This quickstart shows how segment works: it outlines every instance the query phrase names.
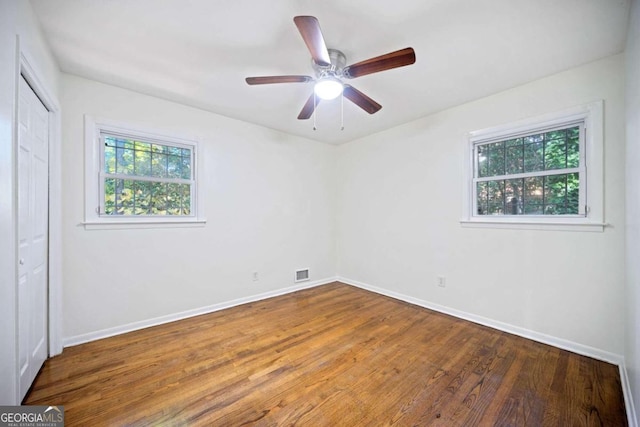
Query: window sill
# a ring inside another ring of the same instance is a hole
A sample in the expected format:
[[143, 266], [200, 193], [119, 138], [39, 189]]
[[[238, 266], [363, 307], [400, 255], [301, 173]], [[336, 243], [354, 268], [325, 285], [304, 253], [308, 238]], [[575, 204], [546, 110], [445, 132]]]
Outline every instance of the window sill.
[[154, 219], [119, 219], [86, 221], [80, 224], [87, 230], [129, 229], [142, 229], [165, 228], [189, 228], [204, 227], [206, 224], [206, 219]]
[[460, 220], [461, 226], [467, 228], [521, 229], [528, 230], [568, 231], [593, 232], [603, 232], [605, 227], [609, 226], [609, 224], [599, 222], [573, 221], [569, 220], [565, 221], [559, 220], [541, 221], [521, 219], [515, 220], [506, 220], [502, 218], [488, 219], [464, 219]]

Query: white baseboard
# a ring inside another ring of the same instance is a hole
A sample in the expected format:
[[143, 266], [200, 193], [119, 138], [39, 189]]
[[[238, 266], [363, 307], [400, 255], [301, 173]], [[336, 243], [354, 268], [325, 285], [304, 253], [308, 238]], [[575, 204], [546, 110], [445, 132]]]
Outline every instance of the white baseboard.
[[625, 363], [624, 362], [619, 365], [621, 384], [623, 392], [629, 427], [638, 427], [638, 421], [636, 416], [635, 407], [631, 391], [631, 389], [627, 371]]
[[158, 317], [100, 330], [84, 334], [64, 338], [63, 343], [64, 347], [68, 347], [77, 345], [134, 331], [175, 321], [204, 314], [210, 313], [244, 304], [290, 293], [297, 291], [322, 285], [337, 281], [337, 278], [333, 277], [314, 281], [300, 283], [293, 286], [246, 297], [181, 312]]
[[337, 281], [410, 303], [416, 305], [492, 328], [556, 347], [596, 359], [611, 363], [620, 366], [624, 361], [623, 356], [560, 338], [541, 333], [524, 328], [459, 310], [437, 304], [357, 281], [342, 277], [338, 277]]

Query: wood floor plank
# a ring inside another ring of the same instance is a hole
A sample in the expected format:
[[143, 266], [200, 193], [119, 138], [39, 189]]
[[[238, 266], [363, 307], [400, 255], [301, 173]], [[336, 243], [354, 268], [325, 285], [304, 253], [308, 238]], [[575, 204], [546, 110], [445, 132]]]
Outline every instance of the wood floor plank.
[[330, 284], [65, 349], [62, 355], [47, 360], [24, 404], [64, 405], [67, 426], [141, 426], [152, 425], [185, 426], [293, 425], [310, 426], [408, 425], [449, 426], [521, 425], [552, 426], [627, 425], [617, 367], [336, 282]]

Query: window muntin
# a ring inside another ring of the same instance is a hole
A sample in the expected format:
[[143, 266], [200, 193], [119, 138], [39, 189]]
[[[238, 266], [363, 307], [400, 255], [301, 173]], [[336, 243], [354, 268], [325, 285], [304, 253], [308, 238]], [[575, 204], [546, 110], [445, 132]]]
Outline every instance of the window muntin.
[[100, 190], [101, 200], [100, 217], [121, 217], [192, 216], [195, 186], [194, 171], [194, 146], [170, 142], [141, 139], [131, 135], [122, 135], [110, 132], [100, 132], [101, 152]]
[[474, 215], [479, 217], [496, 216], [585, 216], [584, 189], [585, 185], [584, 154], [584, 121], [566, 123], [551, 129], [534, 130], [521, 135], [508, 135], [497, 139], [475, 141], [473, 149], [474, 165], [473, 192]]

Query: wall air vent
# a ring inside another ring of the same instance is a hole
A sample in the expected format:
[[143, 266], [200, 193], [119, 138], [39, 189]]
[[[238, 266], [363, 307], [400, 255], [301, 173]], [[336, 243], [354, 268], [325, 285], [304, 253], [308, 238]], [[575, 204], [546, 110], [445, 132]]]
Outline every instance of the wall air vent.
[[309, 269], [307, 268], [305, 269], [296, 270], [295, 275], [295, 282], [300, 282], [309, 280]]

